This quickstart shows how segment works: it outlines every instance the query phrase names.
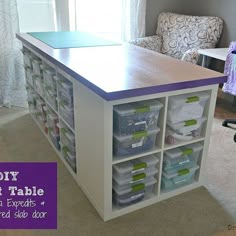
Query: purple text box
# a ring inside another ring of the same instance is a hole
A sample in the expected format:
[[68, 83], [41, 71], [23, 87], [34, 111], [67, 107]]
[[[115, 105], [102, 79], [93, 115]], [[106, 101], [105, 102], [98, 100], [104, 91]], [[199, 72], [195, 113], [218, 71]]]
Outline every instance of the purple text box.
[[57, 163], [0, 163], [0, 229], [57, 229]]

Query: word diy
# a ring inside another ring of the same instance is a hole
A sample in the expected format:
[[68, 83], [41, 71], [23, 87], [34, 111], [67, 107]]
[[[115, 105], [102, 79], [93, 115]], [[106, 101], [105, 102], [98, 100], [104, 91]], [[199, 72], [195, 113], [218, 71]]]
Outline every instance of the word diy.
[[20, 172], [12, 171], [3, 171], [5, 172], [0, 172], [0, 181], [17, 181], [17, 177], [19, 173]]

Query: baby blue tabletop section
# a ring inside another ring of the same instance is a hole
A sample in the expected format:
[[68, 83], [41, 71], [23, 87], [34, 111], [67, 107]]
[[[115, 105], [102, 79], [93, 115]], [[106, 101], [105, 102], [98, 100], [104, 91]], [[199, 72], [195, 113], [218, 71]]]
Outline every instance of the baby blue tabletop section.
[[35, 32], [27, 33], [32, 36], [53, 48], [57, 49], [68, 48], [91, 47], [96, 46], [102, 46], [119, 45], [119, 43], [111, 41], [108, 40], [98, 36], [85, 32], [74, 31], [72, 32]]

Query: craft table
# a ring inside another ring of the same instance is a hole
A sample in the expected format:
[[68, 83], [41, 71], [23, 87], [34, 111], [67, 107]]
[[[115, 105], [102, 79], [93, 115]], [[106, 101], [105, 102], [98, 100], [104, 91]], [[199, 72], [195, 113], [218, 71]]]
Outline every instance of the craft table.
[[[73, 84], [74, 114], [74, 127], [69, 127], [75, 136], [76, 150], [76, 173], [70, 166], [63, 156], [62, 151], [57, 150], [36, 119], [32, 116], [55, 150], [60, 158], [103, 219], [105, 221], [128, 213], [198, 187], [204, 184], [205, 174], [205, 167], [217, 94], [218, 84], [226, 82], [226, 76], [220, 73], [195, 65], [185, 62], [130, 44], [90, 47], [55, 49], [27, 34], [18, 34], [17, 38], [23, 43], [23, 50], [27, 51], [30, 55], [39, 59], [45, 65], [49, 66], [56, 72], [56, 76], [63, 77]], [[115, 105], [140, 101], [144, 101], [157, 98], [163, 105], [159, 117], [158, 125], [161, 129], [153, 150], [125, 157], [117, 157], [113, 155], [113, 109]], [[147, 156], [153, 154], [158, 158], [158, 172], [153, 190], [141, 202], [122, 207], [114, 205], [112, 199], [112, 178], [114, 165]], [[172, 145], [165, 143], [165, 138], [168, 104], [168, 99], [171, 97], [205, 90], [211, 96], [203, 113], [208, 118], [199, 137]], [[165, 151], [188, 144], [199, 143], [203, 146], [199, 163], [200, 168], [196, 175], [193, 183], [168, 192], [162, 191], [161, 186], [163, 157]], [[55, 111], [59, 118], [59, 122], [67, 123], [60, 113], [60, 109]], [[73, 195], [68, 201], [77, 197]], [[51, 107], [46, 101], [46, 106]]]

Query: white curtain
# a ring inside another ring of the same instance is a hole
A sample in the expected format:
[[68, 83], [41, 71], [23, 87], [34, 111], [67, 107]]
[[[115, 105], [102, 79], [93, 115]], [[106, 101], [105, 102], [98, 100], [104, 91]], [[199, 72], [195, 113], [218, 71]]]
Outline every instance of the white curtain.
[[135, 39], [140, 37], [144, 37], [145, 36], [145, 32], [146, 4], [146, 0], [123, 0], [122, 25], [122, 40], [127, 41]]
[[25, 107], [27, 106], [25, 84], [25, 79], [23, 63], [23, 58], [22, 54], [20, 50], [21, 46], [20, 42], [17, 40], [15, 35], [19, 30], [19, 26], [17, 9], [16, 0], [0, 0], [0, 106], [5, 106], [10, 107], [11, 105], [16, 106]]

